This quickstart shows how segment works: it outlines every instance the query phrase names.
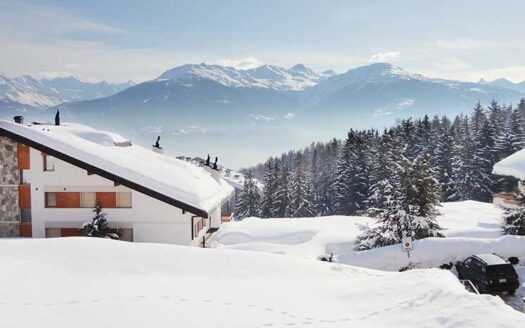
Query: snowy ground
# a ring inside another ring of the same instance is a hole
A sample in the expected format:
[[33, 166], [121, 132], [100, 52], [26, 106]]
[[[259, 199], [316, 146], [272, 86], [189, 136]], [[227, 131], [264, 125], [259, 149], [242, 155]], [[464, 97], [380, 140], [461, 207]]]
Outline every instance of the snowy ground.
[[[487, 295], [479, 296], [467, 292], [449, 271], [435, 269], [410, 271], [403, 273], [378, 271], [338, 264], [334, 264], [258, 252], [237, 251], [226, 249], [204, 249], [167, 245], [130, 243], [89, 238], [64, 238], [41, 240], [0, 240], [0, 327], [47, 327], [51, 328], [80, 327], [185, 327], [320, 327], [519, 327], [525, 325], [525, 317], [504, 304], [499, 298]], [[291, 237], [289, 245], [297, 242]]]
[[[332, 253], [336, 256], [337, 262], [377, 269], [395, 271], [409, 264], [407, 254], [397, 245], [364, 252], [354, 252], [354, 244], [356, 239], [366, 226], [374, 224], [375, 220], [365, 217], [333, 216], [329, 217], [293, 219], [267, 219], [249, 218], [239, 222], [234, 222], [224, 225], [214, 240], [213, 246], [226, 248], [268, 252], [312, 259]], [[496, 252], [504, 256], [518, 256], [525, 257], [525, 238], [509, 236], [502, 237], [501, 228], [503, 210], [491, 204], [472, 201], [443, 203], [438, 221], [443, 228], [443, 232], [448, 238], [431, 238], [415, 242], [410, 261], [421, 267], [430, 267], [462, 259], [476, 252]]]
[[[224, 226], [214, 240], [216, 247], [223, 248], [268, 252], [303, 258], [314, 259], [331, 253], [335, 254], [336, 261], [345, 264], [388, 271], [397, 271], [401, 268], [410, 265], [420, 268], [428, 268], [437, 267], [445, 263], [460, 261], [471, 255], [478, 253], [496, 253], [506, 258], [516, 256], [520, 258], [521, 263], [525, 263], [525, 238], [516, 236], [502, 236], [501, 227], [503, 210], [491, 204], [471, 201], [444, 203], [440, 210], [439, 222], [447, 238], [430, 238], [414, 242], [414, 249], [409, 258], [399, 245], [395, 245], [361, 252], [354, 251], [355, 239], [367, 224], [373, 224], [374, 220], [366, 217], [332, 217], [293, 219], [263, 219], [251, 218], [238, 222], [234, 222]], [[517, 309], [525, 310], [521, 298], [525, 296], [525, 286], [521, 287], [516, 298], [507, 297], [506, 301]], [[523, 281], [525, 281], [525, 267], [518, 267]]]

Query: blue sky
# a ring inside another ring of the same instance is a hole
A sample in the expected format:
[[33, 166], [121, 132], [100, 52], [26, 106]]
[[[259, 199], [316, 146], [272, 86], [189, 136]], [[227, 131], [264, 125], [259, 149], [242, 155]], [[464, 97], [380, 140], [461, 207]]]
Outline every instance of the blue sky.
[[176, 1], [159, 0], [141, 1], [108, 0], [30, 1], [0, 0], [0, 73], [9, 76], [28, 74], [39, 76], [75, 75], [85, 80], [140, 81], [154, 78], [171, 67], [186, 63], [215, 63], [246, 67], [264, 63], [288, 66], [303, 63], [317, 70], [333, 69], [339, 72], [374, 61], [389, 61], [410, 71], [437, 77], [466, 80], [491, 79], [506, 77], [515, 81], [525, 80], [525, 45], [523, 41], [525, 0], [509, 0], [501, 2], [485, 0], [465, 0], [335, 1], [255, 0], [221, 1], [208, 0]]

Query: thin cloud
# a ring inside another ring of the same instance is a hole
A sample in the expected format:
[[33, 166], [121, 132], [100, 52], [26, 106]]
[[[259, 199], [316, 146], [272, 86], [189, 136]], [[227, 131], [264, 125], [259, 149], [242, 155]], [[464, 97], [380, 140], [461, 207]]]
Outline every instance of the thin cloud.
[[283, 119], [290, 120], [295, 118], [295, 114], [290, 112], [288, 113], [283, 117], [285, 118]]
[[0, 28], [5, 31], [9, 31], [12, 37], [16, 37], [31, 40], [37, 38], [38, 41], [54, 41], [66, 39], [72, 39], [71, 36], [78, 35], [89, 36], [92, 38], [114, 36], [126, 33], [126, 31], [118, 27], [102, 22], [89, 19], [75, 15], [60, 8], [54, 7], [47, 7], [13, 2], [0, 4]]
[[71, 72], [65, 71], [59, 71], [55, 72], [40, 72], [36, 75], [40, 78], [49, 79], [59, 78], [72, 77], [76, 77]]
[[222, 59], [218, 61], [218, 64], [223, 66], [234, 67], [234, 68], [243, 70], [244, 69], [249, 69], [257, 67], [263, 65], [264, 63], [258, 59], [254, 57], [245, 57], [247, 58], [233, 59]]
[[275, 118], [270, 116], [267, 116], [259, 114], [250, 114], [250, 117], [255, 120], [258, 121], [270, 122], [275, 120]]
[[374, 54], [370, 57], [368, 62], [371, 63], [388, 63], [393, 62], [399, 59], [400, 55], [400, 51], [390, 51], [388, 52], [381, 52]]
[[497, 42], [492, 42], [479, 40], [463, 39], [454, 39], [450, 40], [440, 40], [436, 41], [433, 45], [438, 48], [452, 50], [470, 50], [488, 48], [492, 48], [500, 46]]

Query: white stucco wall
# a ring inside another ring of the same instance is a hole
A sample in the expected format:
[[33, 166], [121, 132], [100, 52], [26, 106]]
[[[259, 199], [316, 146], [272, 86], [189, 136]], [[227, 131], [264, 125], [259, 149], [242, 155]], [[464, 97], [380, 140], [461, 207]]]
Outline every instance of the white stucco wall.
[[[113, 182], [96, 175], [88, 175], [86, 171], [62, 161], [55, 159], [55, 172], [43, 172], [43, 159], [40, 151], [31, 148], [31, 170], [24, 172], [24, 180], [31, 185], [32, 227], [33, 237], [45, 237], [45, 228], [78, 228], [92, 217], [92, 209], [88, 208], [73, 209], [55, 208], [45, 208], [45, 192], [67, 191], [72, 192], [95, 192], [132, 191], [132, 208], [114, 208], [102, 209], [106, 214], [111, 225], [124, 228], [133, 228], [134, 241], [172, 243], [187, 245], [192, 244], [191, 227], [191, 213], [185, 213], [181, 210], [123, 186], [114, 186]], [[212, 227], [217, 227], [221, 224], [220, 207], [212, 213]]]

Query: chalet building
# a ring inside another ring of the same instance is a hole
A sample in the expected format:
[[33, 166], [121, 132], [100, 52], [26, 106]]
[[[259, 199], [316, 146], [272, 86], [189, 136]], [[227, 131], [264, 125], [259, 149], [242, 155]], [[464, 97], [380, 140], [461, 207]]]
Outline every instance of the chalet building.
[[519, 192], [513, 193], [499, 193], [494, 195], [494, 202], [505, 207], [514, 207], [523, 206], [523, 201], [520, 194], [525, 195], [525, 149], [520, 151], [519, 151], [504, 159], [495, 164], [492, 173], [504, 176], [511, 176], [516, 178], [519, 180], [518, 187]]
[[116, 134], [97, 130], [86, 126], [68, 123], [55, 125], [45, 124], [25, 124], [0, 120], [0, 237], [42, 237], [79, 236], [81, 225], [93, 218], [93, 209], [97, 203], [101, 205], [111, 227], [118, 229], [122, 239], [131, 241], [171, 243], [185, 245], [198, 245], [221, 226], [221, 206], [230, 199], [233, 189], [216, 170], [206, 167], [202, 167], [164, 155], [158, 147], [147, 149], [133, 144], [128, 140]]

